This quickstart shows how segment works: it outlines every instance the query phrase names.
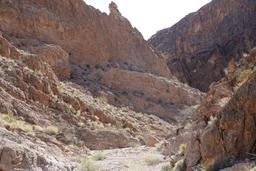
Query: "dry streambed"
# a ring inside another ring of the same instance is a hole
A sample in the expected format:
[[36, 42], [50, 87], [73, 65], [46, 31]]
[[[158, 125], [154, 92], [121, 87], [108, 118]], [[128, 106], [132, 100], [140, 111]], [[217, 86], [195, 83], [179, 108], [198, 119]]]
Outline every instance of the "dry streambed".
[[151, 147], [139, 146], [141, 147], [129, 148], [118, 149], [99, 151], [92, 151], [89, 157], [83, 162], [84, 168], [88, 170], [89, 171], [160, 171], [164, 166], [168, 164], [168, 160], [165, 160], [163, 155], [158, 151], [156, 147]]

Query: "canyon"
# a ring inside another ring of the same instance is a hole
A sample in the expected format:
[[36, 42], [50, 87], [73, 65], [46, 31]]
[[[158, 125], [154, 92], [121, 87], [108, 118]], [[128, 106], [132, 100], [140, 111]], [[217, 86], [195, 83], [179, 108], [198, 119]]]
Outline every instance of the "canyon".
[[171, 72], [174, 75], [181, 81], [186, 83], [203, 91], [207, 91], [211, 83], [218, 81], [225, 76], [225, 69], [233, 58], [236, 62], [242, 57], [243, 53], [247, 53], [256, 45], [255, 34], [256, 23], [255, 22], [255, 12], [256, 8], [255, 1], [251, 0], [213, 0], [212, 2], [204, 6], [196, 12], [189, 14], [173, 26], [159, 31], [149, 39], [149, 43], [153, 45], [157, 49], [168, 57], [168, 65]]
[[147, 42], [139, 31], [123, 16], [114, 2], [109, 3], [109, 14], [104, 13], [87, 4], [82, 0], [0, 0], [0, 171], [28, 170], [35, 171], [82, 171], [111, 170], [154, 171], [166, 169], [175, 171], [190, 170], [229, 170], [235, 169], [249, 170], [255, 167], [256, 140], [255, 93], [256, 52], [255, 47], [255, 2], [251, 0], [214, 0], [196, 12], [187, 16], [171, 28], [160, 31]]

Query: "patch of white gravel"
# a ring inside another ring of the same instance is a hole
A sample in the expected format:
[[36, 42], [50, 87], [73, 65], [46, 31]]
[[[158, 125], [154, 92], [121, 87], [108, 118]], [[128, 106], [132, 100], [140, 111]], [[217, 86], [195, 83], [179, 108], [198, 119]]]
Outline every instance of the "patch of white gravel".
[[[168, 164], [168, 161], [164, 159], [164, 156], [158, 152], [156, 148], [154, 147], [148, 147], [142, 146], [138, 147], [118, 149], [117, 149], [98, 151], [91, 151], [92, 156], [100, 152], [101, 153], [107, 158], [101, 161], [95, 161], [95, 164], [99, 167], [98, 171], [160, 171], [163, 165]], [[145, 161], [149, 159], [155, 160], [159, 161], [152, 165], [148, 165]]]

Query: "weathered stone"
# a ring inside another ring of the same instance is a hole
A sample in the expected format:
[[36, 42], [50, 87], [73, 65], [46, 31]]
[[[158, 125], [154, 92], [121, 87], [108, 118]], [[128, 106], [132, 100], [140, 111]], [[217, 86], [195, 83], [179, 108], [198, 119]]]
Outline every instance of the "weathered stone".
[[219, 80], [226, 75], [224, 71], [231, 59], [239, 60], [243, 53], [247, 52], [256, 45], [256, 34], [255, 30], [256, 24], [256, 15], [255, 17], [256, 3], [252, 0], [215, 0], [206, 5], [196, 12], [192, 13], [188, 15], [172, 27], [159, 31], [149, 39], [149, 42], [160, 51], [168, 56], [168, 65], [171, 72], [173, 74], [180, 80], [187, 83], [193, 87], [199, 88], [200, 90], [207, 91], [211, 83]]
[[[217, 170], [223, 168], [227, 166], [232, 165], [235, 159], [244, 159], [250, 157], [250, 153], [254, 154], [256, 150], [255, 142], [256, 138], [255, 130], [256, 126], [255, 121], [256, 103], [256, 71], [250, 75], [248, 80], [238, 89], [224, 107], [221, 108], [215, 118], [211, 117], [210, 121], [208, 121], [208, 125], [200, 134], [200, 154], [202, 158], [201, 162], [206, 164], [209, 168]], [[187, 157], [189, 162], [189, 165], [192, 166], [196, 164], [191, 157], [193, 156], [193, 147], [191, 146], [188, 151]], [[198, 143], [195, 139], [192, 143]]]
[[70, 56], [70, 62], [82, 66], [87, 64], [96, 66], [111, 61], [115, 61], [122, 64], [126, 63], [131, 64], [136, 64], [139, 68], [164, 76], [169, 77], [169, 71], [164, 57], [159, 54], [156, 54], [143, 38], [141, 34], [135, 29], [131, 25], [128, 20], [121, 16], [116, 5], [112, 3], [110, 6], [111, 14], [107, 15], [85, 4], [85, 2], [81, 0], [63, 0], [57, 1], [45, 0], [35, 1], [32, 3], [28, 0], [21, 2], [16, 0], [14, 1], [0, 1], [0, 29], [6, 34], [18, 35], [21, 37], [32, 37], [46, 43], [58, 45], [62, 47]]
[[[129, 147], [129, 137], [123, 133], [122, 132], [112, 131], [99, 130], [91, 131], [87, 129], [82, 129], [77, 131], [77, 136], [80, 140], [84, 142], [86, 146], [90, 149], [97, 150], [103, 149], [120, 148]], [[94, 143], [97, 142], [99, 143]]]

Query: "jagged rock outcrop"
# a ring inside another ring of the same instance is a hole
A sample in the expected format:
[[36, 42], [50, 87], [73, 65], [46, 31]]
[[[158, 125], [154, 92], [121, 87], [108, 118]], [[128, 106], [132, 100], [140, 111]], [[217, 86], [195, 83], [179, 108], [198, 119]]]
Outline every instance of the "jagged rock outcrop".
[[[110, 15], [102, 13], [87, 5], [81, 0], [60, 0], [56, 1], [48, 0], [0, 0], [0, 138], [6, 143], [0, 145], [3, 154], [0, 158], [0, 170], [8, 171], [17, 169], [30, 170], [79, 170], [79, 161], [85, 157], [87, 151], [138, 146], [143, 145], [152, 146], [167, 137], [168, 134], [176, 131], [178, 123], [187, 120], [200, 102], [204, 94], [198, 90], [181, 83], [171, 76], [164, 56], [156, 52], [150, 47], [137, 30], [130, 25], [129, 21], [122, 16], [115, 3], [110, 3]], [[12, 158], [18, 157], [22, 154], [20, 165], [15, 165]], [[14, 148], [19, 142], [19, 135], [24, 143]], [[38, 143], [39, 153], [34, 149]], [[63, 167], [63, 163], [68, 163], [67, 167]], [[26, 159], [35, 159], [30, 162]], [[54, 152], [48, 155], [48, 151]], [[5, 135], [1, 134], [3, 129]], [[47, 154], [50, 159], [46, 158]]]
[[[12, 149], [7, 153], [2, 153], [0, 164], [0, 168], [5, 171], [12, 168], [16, 168], [35, 170], [41, 168], [44, 170], [69, 170], [79, 164], [71, 162], [66, 156], [84, 158], [75, 152], [88, 148], [93, 149], [102, 149], [128, 147], [139, 145], [153, 145], [165, 137], [169, 131], [175, 129], [170, 124], [161, 120], [157, 117], [135, 112], [128, 108], [118, 108], [109, 104], [103, 99], [93, 97], [91, 93], [87, 91], [82, 87], [67, 80], [70, 74], [69, 67], [62, 67], [69, 64], [66, 59], [67, 54], [61, 47], [47, 44], [38, 41], [42, 46], [27, 47], [22, 50], [17, 48], [0, 35], [0, 129], [5, 129], [5, 135], [0, 135], [1, 141], [0, 150]], [[28, 147], [22, 144], [13, 149], [17, 144], [16, 140], [6, 138], [15, 132], [15, 139], [22, 135], [24, 139], [28, 139], [32, 145]], [[31, 148], [38, 145], [38, 143], [46, 143], [42, 152], [38, 153]], [[14, 165], [12, 157], [19, 157], [20, 154], [24, 157], [18, 166]], [[58, 158], [58, 160], [47, 159], [45, 156]], [[57, 150], [57, 153], [49, 154], [47, 151]], [[65, 83], [58, 80], [65, 78]], [[152, 144], [151, 138], [157, 140]], [[30, 161], [31, 157], [36, 160]], [[27, 155], [23, 153], [30, 151]], [[62, 164], [67, 162], [69, 165]], [[43, 157], [39, 156], [44, 153]], [[16, 38], [9, 38], [13, 40]]]
[[[187, 116], [181, 112], [188, 106], [193, 106], [198, 104], [201, 102], [203, 95], [201, 92], [186, 85], [181, 83], [175, 79], [170, 80], [163, 77], [161, 77], [150, 74], [133, 71], [124, 70], [118, 69], [110, 69], [101, 73], [101, 83], [112, 89], [115, 94], [110, 100], [113, 99], [112, 102], [114, 104], [125, 104], [135, 107], [133, 108], [137, 111], [154, 114], [166, 121], [173, 122], [177, 123], [182, 120]], [[186, 115], [190, 115], [188, 111]]]
[[168, 69], [165, 65], [165, 60], [163, 56], [157, 54], [151, 49], [138, 31], [132, 27], [128, 20], [122, 17], [115, 4], [113, 2], [110, 6], [110, 15], [101, 12], [86, 4], [81, 0], [60, 0], [56, 1], [48, 0], [41, 0], [33, 1], [27, 0], [23, 1], [15, 0], [10, 1], [4, 0], [0, 0], [0, 29], [6, 34], [11, 34], [23, 38], [33, 38], [47, 43], [61, 46], [70, 56], [70, 63], [82, 66], [88, 64], [93, 66], [103, 64], [109, 61], [115, 61], [122, 64], [126, 63], [135, 65], [143, 70], [145, 70], [164, 76], [168, 77], [169, 73]]
[[[181, 118], [182, 113], [185, 107], [199, 104], [203, 95], [200, 91], [191, 88], [180, 83], [171, 76], [164, 56], [154, 51], [147, 43], [136, 29], [132, 27], [128, 20], [122, 16], [118, 9], [116, 4], [112, 2], [109, 6], [110, 11], [109, 15], [102, 13], [87, 5], [81, 0], [72, 1], [70, 0], [53, 1], [45, 0], [20, 2], [19, 0], [8, 1], [1, 0], [0, 3], [0, 29], [5, 37], [16, 46], [25, 51], [39, 56], [49, 64], [60, 80], [66, 79], [90, 89], [94, 94], [106, 97], [111, 104], [118, 106], [126, 105], [130, 106], [139, 112], [143, 112], [157, 115], [169, 122], [173, 121], [177, 122]], [[129, 84], [123, 85], [127, 80]], [[165, 92], [160, 92], [163, 87]]]
[[[24, 120], [32, 123], [45, 126], [56, 123], [60, 123], [59, 127], [68, 128], [67, 125], [69, 125], [71, 129], [80, 129], [79, 123], [89, 123], [95, 121], [95, 126], [97, 126], [99, 122], [111, 125], [109, 131], [113, 132], [111, 127], [115, 125], [122, 131], [122, 129], [128, 127], [133, 130], [137, 131], [144, 128], [140, 128], [140, 124], [134, 125], [131, 123], [138, 119], [144, 122], [140, 123], [143, 125], [146, 120], [146, 116], [141, 116], [134, 120], [135, 112], [130, 113], [130, 108], [123, 112], [122, 110], [109, 105], [103, 100], [93, 98], [89, 92], [83, 92], [83, 87], [78, 87], [69, 82], [63, 83], [59, 81], [51, 67], [47, 60], [43, 61], [41, 55], [33, 55], [18, 49], [13, 46], [4, 38], [0, 37], [2, 41], [9, 45], [9, 57], [0, 56], [0, 92], [0, 113], [12, 113], [15, 115], [21, 116]], [[49, 50], [48, 56], [50, 60], [55, 58], [56, 52]], [[60, 62], [62, 58], [65, 63], [65, 52], [64, 57], [56, 59]], [[157, 118], [154, 118], [156, 124], [158, 124]], [[158, 135], [162, 136], [165, 134], [159, 133]], [[129, 146], [129, 142], [124, 145], [125, 146]], [[54, 116], [58, 114], [58, 118]], [[81, 135], [73, 135], [79, 137]], [[129, 139], [129, 135], [127, 134], [128, 139]], [[91, 127], [87, 125], [89, 129]], [[106, 145], [105, 148], [109, 148]], [[54, 68], [58, 70], [57, 67]]]
[[81, 170], [76, 163], [71, 161], [66, 158], [64, 153], [59, 149], [52, 144], [52, 146], [36, 138], [33, 139], [21, 134], [15, 133], [10, 132], [0, 127], [0, 170], [4, 171], [23, 170], [31, 170], [54, 171], [60, 171], [67, 170], [79, 171]]
[[207, 122], [207, 124], [203, 125], [195, 131], [193, 132], [191, 140], [188, 144], [188, 148], [186, 156], [186, 162], [189, 169], [194, 166], [200, 163], [202, 164], [210, 170], [218, 170], [230, 166], [240, 159], [253, 159], [256, 151], [256, 136], [255, 132], [256, 128], [255, 120], [256, 104], [255, 94], [256, 86], [256, 70], [255, 66], [256, 62], [255, 57], [255, 49], [252, 49], [249, 55], [243, 56], [238, 63], [233, 63], [232, 69], [229, 71], [232, 73], [227, 73], [227, 77], [219, 82], [212, 85], [207, 95], [198, 109], [198, 113], [199, 117], [203, 118], [200, 122]]
[[[202, 159], [207, 162], [216, 167], [222, 167], [230, 161], [240, 158], [250, 157], [249, 153], [255, 154], [256, 150], [255, 142], [256, 138], [255, 129], [256, 128], [255, 121], [255, 108], [256, 96], [255, 92], [256, 88], [256, 78], [254, 73], [251, 77], [235, 94], [221, 112], [217, 120], [207, 127], [204, 131], [200, 137], [201, 147], [201, 151]], [[214, 138], [215, 143], [211, 142]]]
[[247, 52], [256, 45], [256, 34], [255, 30], [256, 26], [256, 18], [255, 14], [256, 8], [256, 2], [252, 0], [213, 0], [196, 12], [190, 14], [173, 26], [165, 29], [158, 32], [149, 39], [149, 43], [168, 56], [168, 65], [171, 72], [173, 74], [180, 80], [187, 83], [193, 87], [198, 88], [203, 91], [207, 91], [210, 84], [221, 79], [225, 74], [225, 69], [230, 61], [233, 59], [237, 60], [241, 57], [243, 53]]

